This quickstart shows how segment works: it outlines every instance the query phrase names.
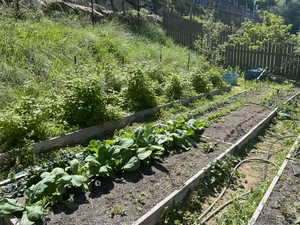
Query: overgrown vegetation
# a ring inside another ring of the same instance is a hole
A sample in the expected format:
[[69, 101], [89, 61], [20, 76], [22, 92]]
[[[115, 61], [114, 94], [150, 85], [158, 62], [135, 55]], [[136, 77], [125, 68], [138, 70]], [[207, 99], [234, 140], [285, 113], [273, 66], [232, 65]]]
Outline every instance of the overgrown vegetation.
[[265, 11], [262, 16], [263, 21], [261, 23], [259, 22], [246, 21], [242, 23], [241, 27], [235, 34], [231, 35], [231, 42], [235, 45], [247, 46], [251, 49], [256, 49], [265, 47], [266, 44], [270, 42], [275, 44], [282, 45], [290, 43], [294, 43], [294, 36], [290, 33], [291, 25], [286, 25], [283, 18], [281, 16]]
[[[208, 66], [206, 59], [172, 43], [159, 26], [149, 22], [143, 17], [134, 26], [129, 33], [126, 25], [121, 25], [117, 20], [97, 25], [93, 27], [84, 21], [76, 22], [79, 18], [75, 17], [54, 20], [48, 17], [33, 17], [25, 14], [23, 20], [16, 21], [8, 10], [3, 7], [0, 26], [0, 38], [4, 41], [0, 43], [1, 72], [0, 81], [1, 94], [0, 105], [0, 152], [20, 147], [29, 141], [37, 141], [64, 133], [72, 130], [97, 124], [106, 121], [118, 118], [129, 113], [166, 103], [170, 101], [194, 95], [198, 93], [201, 84], [201, 93], [213, 88], [221, 88], [224, 84], [219, 82], [215, 85], [216, 72], [210, 72], [211, 67], [218, 72], [217, 77], [221, 77], [222, 69], [215, 66]], [[190, 53], [192, 57], [190, 66], [205, 73], [207, 81], [204, 85], [199, 81], [194, 90], [190, 88], [194, 69], [187, 70], [187, 57]], [[213, 76], [212, 81], [209, 74]]]

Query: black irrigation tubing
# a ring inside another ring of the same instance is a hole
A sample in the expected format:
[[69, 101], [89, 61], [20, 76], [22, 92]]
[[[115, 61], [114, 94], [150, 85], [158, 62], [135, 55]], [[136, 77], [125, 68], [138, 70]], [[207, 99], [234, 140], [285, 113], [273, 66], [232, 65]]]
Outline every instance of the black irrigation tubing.
[[213, 201], [213, 203], [201, 214], [197, 220], [198, 223], [200, 220], [202, 224], [203, 223], [205, 222], [201, 221], [202, 219], [204, 217], [210, 212], [215, 205], [223, 196], [226, 192], [230, 185], [233, 177], [235, 173], [242, 164], [250, 162], [258, 161], [271, 164], [276, 167], [278, 167], [278, 165], [277, 165], [273, 162], [272, 161], [261, 158], [249, 158], [251, 159], [247, 159], [243, 160], [236, 165], [233, 169], [230, 175], [228, 183], [224, 188], [217, 198]]
[[[276, 137], [276, 140], [273, 142], [271, 144], [267, 151], [267, 158], [265, 159], [269, 160], [271, 158], [272, 154], [271, 155], [271, 150], [275, 144], [284, 139], [295, 138], [297, 138], [297, 136], [293, 136], [293, 135], [291, 136], [286, 136], [280, 137]], [[265, 165], [264, 170], [264, 180], [266, 180], [267, 176], [268, 167], [269, 166]], [[279, 143], [282, 144], [284, 143]]]
[[234, 202], [246, 196], [251, 193], [251, 189], [250, 191], [244, 193], [226, 202], [220, 206], [210, 214], [204, 219], [200, 222], [204, 224], [205, 223], [215, 216], [216, 215], [223, 209]]

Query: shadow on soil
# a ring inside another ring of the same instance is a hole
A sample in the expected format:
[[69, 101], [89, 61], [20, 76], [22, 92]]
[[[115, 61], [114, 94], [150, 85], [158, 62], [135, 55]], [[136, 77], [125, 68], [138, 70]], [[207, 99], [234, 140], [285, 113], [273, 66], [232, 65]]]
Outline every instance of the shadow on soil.
[[83, 191], [78, 190], [77, 194], [73, 196], [73, 201], [69, 201], [64, 203], [65, 204], [60, 204], [56, 205], [53, 209], [54, 214], [64, 213], [68, 215], [78, 210], [80, 205], [89, 203], [88, 198], [94, 199], [110, 193], [114, 188], [116, 183], [136, 183], [143, 179], [145, 175], [146, 176], [150, 176], [155, 174], [154, 168], [164, 173], [169, 174], [169, 171], [162, 165], [162, 161], [158, 160], [153, 162], [151, 166], [147, 166], [136, 172], [130, 173], [125, 174], [119, 177], [113, 178], [100, 178], [96, 180], [92, 186], [90, 191], [87, 196]]

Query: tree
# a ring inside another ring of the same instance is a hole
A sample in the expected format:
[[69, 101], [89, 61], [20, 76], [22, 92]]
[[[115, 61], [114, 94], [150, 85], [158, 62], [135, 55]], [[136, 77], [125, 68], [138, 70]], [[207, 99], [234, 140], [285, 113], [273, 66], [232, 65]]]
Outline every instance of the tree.
[[224, 34], [229, 30], [229, 26], [221, 22], [216, 20], [216, 16], [214, 15], [215, 11], [206, 11], [204, 15], [203, 14], [201, 19], [200, 17], [197, 21], [202, 24], [203, 34], [204, 35], [199, 36], [198, 40], [196, 40], [195, 45], [195, 46], [200, 53], [201, 54], [206, 57], [209, 61], [215, 64], [217, 64], [222, 61], [223, 53], [225, 49], [225, 47], [224, 43], [221, 43], [220, 39], [222, 35], [223, 34]]
[[293, 24], [291, 32], [295, 33], [300, 30], [300, 1], [298, 0], [293, 0], [288, 2], [286, 6], [282, 7], [281, 11], [281, 15], [284, 17], [287, 24]]
[[263, 11], [263, 21], [260, 23], [255, 23], [251, 21], [246, 21], [242, 23], [241, 28], [237, 30], [237, 32], [230, 37], [231, 43], [234, 45], [243, 45], [248, 46], [253, 49], [261, 48], [265, 43], [270, 42], [280, 44], [284, 44], [292, 42], [293, 37], [290, 32], [289, 32], [292, 26], [290, 25], [286, 25], [283, 17], [274, 14], [266, 11]]

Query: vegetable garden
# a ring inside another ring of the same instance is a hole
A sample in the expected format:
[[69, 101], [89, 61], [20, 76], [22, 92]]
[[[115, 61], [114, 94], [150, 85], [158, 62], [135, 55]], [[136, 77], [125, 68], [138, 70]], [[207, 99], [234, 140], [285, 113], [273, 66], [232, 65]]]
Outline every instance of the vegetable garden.
[[[142, 18], [136, 25], [145, 26], [149, 32], [137, 32], [126, 24], [114, 21], [96, 26], [89, 25], [87, 21], [75, 16], [63, 19], [46, 18], [37, 14], [24, 13], [24, 20], [14, 21], [8, 8], [0, 12], [0, 39], [0, 87], [1, 91], [0, 110], [0, 157], [8, 153], [8, 158], [2, 158], [1, 177], [6, 180], [0, 183], [0, 224], [2, 218], [11, 221], [17, 221], [21, 225], [56, 224], [132, 224], [172, 193], [184, 186], [191, 178], [206, 168], [211, 179], [201, 180], [206, 187], [222, 185], [227, 178], [224, 174], [229, 172], [237, 159], [214, 162], [217, 158], [226, 153], [227, 149], [252, 132], [253, 128], [273, 114], [273, 110], [300, 91], [289, 83], [279, 84], [268, 81], [261, 83], [246, 81], [241, 77], [237, 85], [227, 92], [211, 96], [206, 94], [212, 90], [220, 90], [228, 86], [221, 76], [228, 70], [210, 62], [204, 57], [173, 43], [158, 25], [150, 23]], [[103, 138], [90, 140], [87, 145], [69, 146], [47, 153], [35, 153], [33, 146], [38, 142], [93, 126], [110, 122], [117, 122], [122, 118], [137, 112], [170, 103], [170, 108], [161, 108], [157, 113], [123, 129], [110, 132]], [[160, 222], [164, 224], [191, 224], [183, 219], [194, 205], [189, 205], [187, 212], [181, 213], [175, 209], [173, 214], [168, 211]], [[186, 105], [181, 105], [180, 101], [192, 96], [195, 100]], [[222, 163], [228, 165], [224, 170]], [[71, 23], [72, 18], [77, 22]]]

